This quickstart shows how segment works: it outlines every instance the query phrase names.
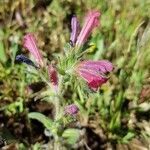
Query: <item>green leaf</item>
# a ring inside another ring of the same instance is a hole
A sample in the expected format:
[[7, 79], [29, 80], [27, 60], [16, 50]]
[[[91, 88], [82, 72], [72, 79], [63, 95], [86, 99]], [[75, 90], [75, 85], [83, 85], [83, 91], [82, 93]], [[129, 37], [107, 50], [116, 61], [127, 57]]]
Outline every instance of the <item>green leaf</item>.
[[120, 91], [117, 96], [115, 102], [115, 110], [120, 110], [122, 108], [123, 100], [124, 102], [123, 93], [124, 95], [123, 91]]
[[14, 43], [13, 42], [11, 49], [12, 57], [12, 61], [14, 64], [15, 59], [18, 49], [18, 44]]
[[104, 51], [104, 40], [102, 39], [100, 40], [98, 40], [97, 43], [97, 47], [98, 49], [95, 54], [93, 58], [93, 60], [97, 60], [101, 59], [102, 55]]
[[26, 150], [28, 148], [22, 143], [20, 143], [19, 146], [19, 150]]
[[39, 143], [35, 143], [32, 147], [33, 150], [40, 150], [41, 148], [41, 144]]
[[109, 128], [111, 131], [115, 131], [115, 130], [120, 128], [121, 124], [121, 112], [116, 112], [112, 118], [110, 124], [109, 123]]
[[3, 63], [5, 63], [7, 60], [6, 54], [4, 49], [4, 45], [3, 42], [0, 42], [0, 61]]
[[128, 143], [130, 139], [131, 140], [135, 135], [136, 134], [132, 132], [128, 132], [127, 135], [124, 136], [122, 140], [123, 143]]
[[80, 132], [79, 134], [80, 130], [76, 129], [67, 129], [63, 132], [62, 137], [66, 139], [67, 143], [72, 145], [76, 143], [79, 138]]
[[4, 106], [5, 107], [1, 107], [0, 110], [4, 110], [5, 114], [8, 115], [13, 115], [17, 113], [22, 113], [24, 109], [23, 104], [23, 99], [19, 97], [18, 97], [16, 102], [14, 102]]
[[50, 130], [51, 130], [52, 126], [53, 123], [51, 119], [42, 114], [38, 112], [32, 112], [28, 114], [28, 116], [30, 119], [34, 119], [37, 120], [42, 123], [45, 127], [46, 128]]

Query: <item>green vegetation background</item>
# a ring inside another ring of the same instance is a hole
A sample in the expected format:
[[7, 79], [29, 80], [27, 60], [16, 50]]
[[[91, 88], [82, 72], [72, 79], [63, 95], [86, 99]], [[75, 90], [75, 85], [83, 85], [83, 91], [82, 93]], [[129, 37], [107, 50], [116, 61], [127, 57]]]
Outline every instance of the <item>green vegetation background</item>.
[[[94, 122], [96, 131], [102, 128], [105, 134], [107, 140], [117, 140], [117, 143], [128, 143], [132, 138], [143, 139], [140, 141], [144, 141], [144, 146], [150, 145], [150, 75], [150, 1], [146, 0], [76, 0], [44, 0], [46, 1], [38, 0], [13, 0], [1, 0], [0, 3], [0, 117], [2, 121], [0, 122], [1, 128], [5, 126], [7, 130], [14, 129], [13, 134], [18, 136], [15, 138], [23, 141], [22, 131], [17, 131], [16, 128], [20, 128], [20, 122], [24, 121], [20, 118], [31, 110], [28, 104], [32, 96], [27, 92], [27, 85], [39, 80], [34, 76], [28, 73], [24, 64], [19, 64], [15, 62], [16, 54], [20, 54], [22, 52], [28, 56], [28, 52], [22, 47], [22, 39], [26, 32], [33, 32], [38, 38], [38, 45], [44, 57], [51, 61], [53, 60], [53, 56], [63, 52], [63, 47], [65, 43], [69, 42], [70, 30], [70, 22], [72, 14], [76, 14], [81, 22], [83, 23], [83, 17], [87, 11], [93, 9], [100, 10], [101, 14], [100, 25], [94, 32], [89, 42], [89, 47], [90, 51], [88, 57], [95, 60], [103, 59], [107, 59], [115, 65], [115, 69], [110, 78], [110, 82], [102, 87], [100, 92], [103, 93], [83, 102], [80, 107], [81, 112], [80, 117], [81, 124], [85, 124], [90, 126], [90, 121]], [[82, 93], [78, 96], [82, 99]], [[73, 98], [71, 102], [75, 102]], [[0, 133], [3, 134], [3, 129]]]

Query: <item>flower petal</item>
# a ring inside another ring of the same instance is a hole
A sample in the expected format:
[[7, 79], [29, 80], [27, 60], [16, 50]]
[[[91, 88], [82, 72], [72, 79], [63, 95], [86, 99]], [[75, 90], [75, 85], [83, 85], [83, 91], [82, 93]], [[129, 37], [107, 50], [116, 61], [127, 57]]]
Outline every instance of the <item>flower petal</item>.
[[91, 70], [89, 69], [94, 70], [95, 70], [99, 71], [103, 73], [111, 72], [113, 70], [113, 66], [112, 63], [106, 60], [95, 61], [89, 60], [87, 61], [82, 61], [80, 64], [81, 67], [82, 65], [82, 69], [83, 68]]
[[106, 78], [107, 80], [107, 77], [103, 75], [98, 73], [95, 71], [91, 70], [87, 70], [83, 68], [80, 68], [78, 71], [79, 75], [85, 80], [89, 83], [93, 81], [93, 80], [97, 81], [103, 79], [101, 78]]
[[90, 82], [88, 84], [89, 87], [93, 89], [97, 89], [103, 84], [107, 82], [108, 78], [99, 77], [102, 79], [94, 80], [94, 79]]

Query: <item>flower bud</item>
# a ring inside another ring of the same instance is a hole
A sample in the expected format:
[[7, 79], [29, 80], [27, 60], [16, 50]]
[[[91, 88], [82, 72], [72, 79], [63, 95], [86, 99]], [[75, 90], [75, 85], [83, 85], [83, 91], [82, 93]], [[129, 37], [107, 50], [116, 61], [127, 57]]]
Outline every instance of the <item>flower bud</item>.
[[72, 104], [65, 107], [65, 114], [74, 115], [76, 115], [77, 114], [79, 110], [77, 106], [74, 104]]
[[30, 65], [36, 68], [38, 68], [31, 60], [22, 54], [21, 55], [17, 55], [16, 58], [16, 60], [27, 64], [28, 65]]
[[49, 77], [52, 87], [56, 93], [58, 90], [58, 76], [56, 68], [53, 67], [53, 65], [49, 65], [48, 67], [48, 71]]
[[76, 16], [73, 16], [71, 22], [71, 31], [72, 29], [71, 34], [70, 41], [72, 46], [74, 46], [77, 39], [77, 37], [79, 33], [80, 26]]

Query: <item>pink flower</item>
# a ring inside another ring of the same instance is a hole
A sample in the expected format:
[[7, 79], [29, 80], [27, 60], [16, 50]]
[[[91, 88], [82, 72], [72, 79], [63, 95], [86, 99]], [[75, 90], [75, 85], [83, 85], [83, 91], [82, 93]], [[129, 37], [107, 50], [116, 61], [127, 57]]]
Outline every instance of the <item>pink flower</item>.
[[53, 67], [53, 65], [49, 65], [48, 68], [48, 70], [49, 78], [53, 89], [56, 93], [58, 90], [58, 76], [56, 68]]
[[23, 46], [27, 49], [28, 49], [35, 59], [38, 65], [42, 67], [43, 67], [43, 64], [42, 55], [41, 55], [39, 50], [36, 44], [36, 40], [33, 34], [29, 33], [25, 35], [23, 39]]
[[78, 76], [82, 77], [88, 84], [89, 87], [95, 91], [103, 84], [107, 82], [108, 78], [106, 77], [105, 73], [110, 72], [113, 70], [113, 66], [112, 63], [106, 60], [96, 61], [88, 60], [90, 61], [83, 61], [78, 64], [75, 69], [76, 72]]
[[82, 29], [77, 39], [76, 44], [77, 46], [81, 46], [85, 43], [87, 39], [90, 35], [93, 29], [99, 25], [99, 21], [100, 13], [99, 11], [92, 11], [88, 12], [87, 16], [86, 16], [84, 24]]

